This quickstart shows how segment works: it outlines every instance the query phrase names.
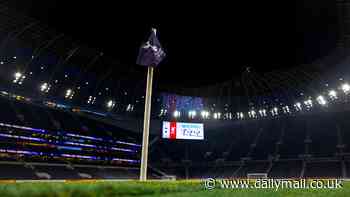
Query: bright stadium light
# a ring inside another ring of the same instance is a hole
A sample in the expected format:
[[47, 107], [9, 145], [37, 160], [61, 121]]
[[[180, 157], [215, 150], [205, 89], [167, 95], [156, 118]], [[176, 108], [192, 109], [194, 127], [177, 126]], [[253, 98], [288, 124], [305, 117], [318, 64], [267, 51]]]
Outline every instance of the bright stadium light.
[[208, 119], [209, 117], [209, 112], [204, 110], [201, 112], [202, 119], [203, 118], [204, 119]]
[[277, 116], [278, 114], [278, 108], [276, 107], [274, 107], [271, 111], [272, 116]]
[[282, 107], [283, 113], [287, 114], [291, 113], [289, 107], [290, 106], [285, 105], [287, 106], [284, 106]]
[[67, 89], [65, 94], [65, 98], [68, 99], [72, 99], [74, 95], [74, 91], [71, 89]]
[[20, 78], [22, 75], [22, 73], [18, 72], [17, 72], [14, 74], [15, 78]]
[[253, 110], [252, 110], [248, 112], [248, 117], [251, 118], [256, 118], [257, 116], [256, 117], [256, 112]]
[[347, 94], [350, 92], [350, 85], [347, 83], [346, 83], [342, 85], [341, 88], [344, 93]]
[[237, 112], [237, 119], [244, 119], [244, 115], [243, 112]]
[[259, 110], [259, 113], [261, 117], [266, 117], [267, 116], [266, 111], [266, 109], [263, 109]]
[[217, 112], [213, 114], [214, 119], [220, 119], [221, 117], [221, 113], [219, 112]]
[[302, 104], [299, 102], [298, 102], [294, 104], [295, 110], [298, 111], [302, 111]]
[[[160, 112], [159, 116], [166, 116], [167, 114], [167, 109], [161, 109]], [[136, 100], [136, 102], [137, 102], [137, 101]]]
[[313, 107], [313, 103], [311, 99], [307, 99], [309, 100], [305, 100], [304, 103], [306, 106], [308, 110]]
[[134, 105], [130, 104], [128, 104], [126, 110], [127, 112], [131, 112], [134, 111]]
[[331, 90], [328, 92], [328, 96], [332, 99], [330, 100], [335, 100], [339, 97], [337, 97], [337, 92], [335, 90]]
[[19, 72], [16, 72], [14, 75], [15, 80], [14, 78], [13, 83], [17, 84], [22, 85], [23, 81], [25, 80], [26, 76]]
[[43, 83], [40, 87], [40, 91], [44, 93], [48, 93], [51, 87], [51, 85], [45, 82], [46, 83]]
[[175, 110], [173, 114], [174, 118], [178, 118], [182, 115], [181, 114], [179, 111]]
[[114, 108], [116, 104], [114, 100], [109, 100], [107, 103], [107, 108], [109, 109], [113, 109]]
[[188, 112], [188, 115], [190, 119], [191, 119], [195, 118], [196, 114], [196, 111], [194, 110], [192, 110]]
[[228, 112], [224, 114], [224, 119], [227, 119], [232, 120], [233, 116], [231, 112]]
[[95, 104], [96, 99], [97, 98], [93, 96], [89, 96], [87, 103], [88, 104], [93, 104], [91, 105]]
[[327, 102], [323, 96], [321, 95], [316, 98], [316, 99], [319, 104], [323, 106], [327, 104]]

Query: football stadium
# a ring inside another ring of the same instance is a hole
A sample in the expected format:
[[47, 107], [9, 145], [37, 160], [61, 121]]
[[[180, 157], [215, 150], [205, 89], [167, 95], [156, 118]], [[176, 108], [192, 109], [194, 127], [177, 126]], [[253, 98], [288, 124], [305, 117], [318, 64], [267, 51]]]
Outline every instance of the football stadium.
[[[49, 2], [2, 0], [0, 7], [0, 197], [28, 196], [82, 197], [135, 196], [281, 196], [285, 197], [304, 196], [350, 196], [350, 0], [305, 1], [297, 4], [297, 42], [290, 34], [294, 33], [294, 18], [289, 23], [286, 10], [269, 3], [229, 6], [189, 4], [156, 6], [146, 5], [103, 5], [99, 2], [83, 4], [53, 0]], [[296, 45], [296, 55], [289, 50]]]

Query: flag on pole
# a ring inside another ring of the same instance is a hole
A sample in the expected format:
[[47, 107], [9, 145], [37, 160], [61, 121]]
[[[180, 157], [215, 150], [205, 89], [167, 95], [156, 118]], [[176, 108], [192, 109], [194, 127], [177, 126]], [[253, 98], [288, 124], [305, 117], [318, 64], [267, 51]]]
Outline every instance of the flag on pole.
[[139, 65], [147, 66], [151, 66], [155, 67], [156, 66], [164, 59], [166, 55], [163, 49], [162, 48], [160, 43], [156, 35], [156, 29], [152, 29], [151, 35], [150, 36], [147, 42], [145, 43], [140, 47], [138, 57], [136, 63]]

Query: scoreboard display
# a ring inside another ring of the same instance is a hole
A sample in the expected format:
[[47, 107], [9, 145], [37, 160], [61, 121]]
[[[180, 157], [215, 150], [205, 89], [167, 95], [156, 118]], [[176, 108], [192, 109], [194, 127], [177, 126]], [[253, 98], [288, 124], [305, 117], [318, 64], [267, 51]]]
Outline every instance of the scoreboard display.
[[199, 140], [204, 140], [204, 127], [203, 123], [193, 123], [175, 122], [171, 122], [165, 121], [163, 122], [162, 131], [162, 138], [167, 139], [175, 140], [178, 139]]

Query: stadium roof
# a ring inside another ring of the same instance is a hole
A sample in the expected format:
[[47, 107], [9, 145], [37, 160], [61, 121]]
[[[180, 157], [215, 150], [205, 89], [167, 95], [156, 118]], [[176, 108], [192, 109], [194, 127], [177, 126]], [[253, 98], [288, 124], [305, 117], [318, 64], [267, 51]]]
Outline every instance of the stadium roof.
[[[308, 85], [315, 79], [321, 78], [324, 68], [311, 65], [315, 60], [328, 54], [335, 48], [338, 31], [336, 4], [332, 1], [320, 1], [310, 0], [296, 3], [296, 10], [286, 9], [294, 6], [255, 1], [244, 4], [229, 5], [195, 4], [158, 4], [153, 6], [138, 4], [129, 5], [120, 3], [114, 4], [90, 2], [79, 3], [69, 1], [21, 1], [11, 0], [0, 11], [9, 18], [1, 17], [7, 32], [19, 31], [17, 37], [28, 42], [34, 49], [49, 45], [43, 49], [58, 54], [63, 60], [57, 68], [71, 67], [74, 63], [87, 72], [97, 74], [97, 81], [112, 81], [120, 86], [132, 84], [133, 88], [141, 86], [144, 79], [144, 68], [134, 65], [139, 45], [147, 36], [150, 26], [159, 28], [161, 42], [169, 55], [156, 72], [156, 86], [161, 90], [186, 94], [219, 95], [226, 91], [222, 88], [229, 87], [232, 95], [254, 95], [274, 91], [280, 88], [296, 88]], [[188, 87], [203, 87], [208, 93], [203, 93], [203, 89], [188, 90]], [[11, 7], [16, 13], [6, 8]], [[69, 56], [69, 63], [64, 61]]]

